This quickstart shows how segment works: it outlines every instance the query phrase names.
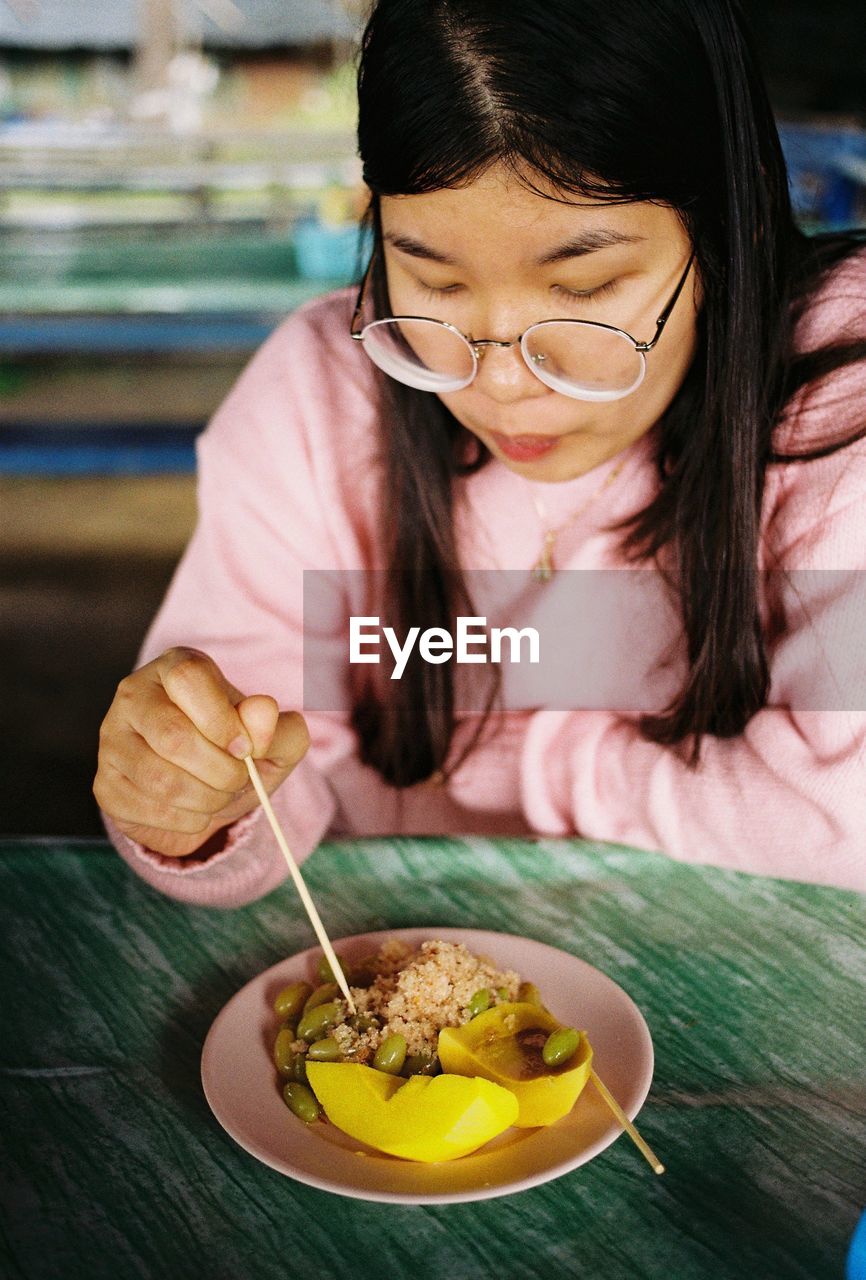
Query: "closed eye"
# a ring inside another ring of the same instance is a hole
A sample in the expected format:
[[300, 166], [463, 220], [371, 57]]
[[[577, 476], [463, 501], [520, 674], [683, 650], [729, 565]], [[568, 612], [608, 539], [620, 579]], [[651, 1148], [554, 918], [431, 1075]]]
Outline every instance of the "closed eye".
[[581, 304], [591, 301], [598, 300], [616, 291], [618, 281], [614, 279], [602, 285], [590, 290], [580, 291], [573, 290], [564, 286], [554, 285], [552, 290], [560, 297], [572, 304]]
[[453, 295], [459, 291], [463, 286], [456, 284], [445, 287], [435, 287], [426, 285], [419, 281], [418, 286], [423, 296], [429, 300], [434, 300]]
[[[581, 291], [573, 290], [561, 285], [552, 285], [552, 291], [567, 302], [573, 305], [578, 305], [597, 300], [615, 292], [619, 281], [615, 279], [593, 289]], [[452, 297], [464, 288], [460, 283], [442, 287], [429, 286], [418, 280], [417, 284], [420, 291], [427, 300], [435, 301], [447, 297]]]

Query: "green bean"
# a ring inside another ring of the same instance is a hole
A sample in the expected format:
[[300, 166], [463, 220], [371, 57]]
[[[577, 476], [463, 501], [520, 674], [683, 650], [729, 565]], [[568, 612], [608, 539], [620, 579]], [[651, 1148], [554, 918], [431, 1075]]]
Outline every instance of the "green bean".
[[357, 1014], [350, 1017], [348, 1021], [350, 1026], [359, 1033], [363, 1033], [376, 1027], [376, 1020], [372, 1015], [366, 1014]]
[[374, 1056], [373, 1065], [375, 1069], [393, 1075], [400, 1074], [407, 1056], [407, 1043], [405, 1038], [402, 1034], [396, 1033], [388, 1036], [379, 1046]]
[[308, 1083], [306, 1064], [306, 1054], [299, 1052], [294, 1055], [292, 1066], [291, 1079], [299, 1083], [304, 1084]]
[[543, 1007], [540, 991], [534, 983], [528, 982], [521, 982], [518, 992], [518, 1001], [531, 1004], [536, 1006]]
[[488, 1009], [492, 1002], [492, 993], [488, 987], [477, 991], [473, 994], [466, 1008], [466, 1011], [470, 1020], [477, 1016]]
[[431, 1058], [427, 1053], [407, 1056], [400, 1074], [405, 1077], [416, 1075], [434, 1076], [440, 1072], [441, 1066], [438, 1057]]
[[288, 1078], [292, 1078], [292, 1068], [295, 1055], [291, 1047], [298, 1037], [292, 1028], [282, 1028], [278, 1033], [275, 1040], [273, 1054], [276, 1067], [280, 1075]]
[[288, 1082], [283, 1089], [283, 1095], [285, 1103], [293, 1113], [306, 1124], [312, 1124], [319, 1118], [320, 1108], [313, 1092], [307, 1085], [296, 1082]]
[[331, 1001], [306, 1009], [298, 1025], [297, 1032], [299, 1038], [311, 1042], [318, 1040], [326, 1036], [341, 1019], [343, 1011], [341, 1001]]
[[337, 1062], [342, 1057], [340, 1046], [337, 1040], [332, 1037], [327, 1037], [314, 1042], [310, 1045], [306, 1056], [309, 1061]]
[[[320, 958], [317, 965], [317, 976], [320, 983], [334, 983], [336, 979], [329, 960], [327, 956], [323, 954]], [[343, 957], [337, 954], [337, 960], [345, 975], [347, 966]]]
[[295, 982], [283, 988], [277, 996], [274, 1002], [274, 1010], [281, 1019], [295, 1021], [299, 1018], [304, 1006], [312, 991], [311, 985], [306, 982]]
[[580, 1033], [572, 1027], [560, 1027], [549, 1035], [542, 1050], [542, 1057], [545, 1064], [549, 1067], [555, 1067], [562, 1066], [573, 1058], [577, 1050], [580, 1039]]
[[320, 985], [313, 990], [303, 1007], [303, 1013], [307, 1013], [310, 1010], [320, 1005], [331, 1001], [340, 994], [338, 985], [332, 982]]

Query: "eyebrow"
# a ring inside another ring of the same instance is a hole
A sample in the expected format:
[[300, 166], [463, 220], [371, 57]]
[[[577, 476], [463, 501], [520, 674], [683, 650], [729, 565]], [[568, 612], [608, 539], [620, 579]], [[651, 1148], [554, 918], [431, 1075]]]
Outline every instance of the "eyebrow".
[[[590, 254], [599, 250], [617, 245], [636, 243], [643, 240], [643, 236], [628, 234], [611, 229], [600, 228], [579, 234], [536, 259], [536, 265], [543, 266]], [[434, 249], [411, 236], [394, 232], [385, 232], [383, 238], [395, 248], [410, 256], [435, 262], [449, 266], [460, 266], [460, 261], [452, 256]]]

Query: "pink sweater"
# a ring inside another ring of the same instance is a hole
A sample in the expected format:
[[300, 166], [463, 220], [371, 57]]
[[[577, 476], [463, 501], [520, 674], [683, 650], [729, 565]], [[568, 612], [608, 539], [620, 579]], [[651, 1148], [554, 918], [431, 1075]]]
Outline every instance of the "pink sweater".
[[[425, 784], [399, 792], [358, 761], [356, 738], [340, 711], [307, 713], [311, 750], [272, 798], [295, 855], [301, 861], [326, 836], [463, 833], [585, 837], [661, 851], [678, 860], [866, 890], [866, 714], [855, 709], [808, 709], [816, 656], [801, 619], [773, 649], [771, 704], [754, 716], [738, 739], [708, 739], [699, 771], [691, 771], [673, 751], [644, 740], [633, 719], [638, 711], [662, 706], [672, 690], [668, 673], [643, 673], [638, 704], [574, 710], [522, 709], [508, 703], [496, 737], [473, 753], [445, 787]], [[374, 370], [360, 346], [346, 339], [353, 291], [342, 290], [307, 304], [288, 318], [258, 351], [199, 441], [199, 523], [139, 657], [142, 664], [176, 643], [206, 651], [242, 692], [271, 694], [283, 709], [304, 709], [301, 660], [303, 569], [381, 569], [374, 557], [375, 512], [381, 500], [376, 462]], [[457, 545], [464, 568], [528, 570], [538, 558], [543, 533], [531, 493], [543, 498], [547, 526], [565, 522], [620, 460], [625, 463], [615, 482], [557, 540], [557, 564], [574, 570], [623, 567], [617, 537], [603, 527], [645, 505], [657, 486], [649, 436], [587, 475], [558, 485], [533, 485], [495, 460], [458, 485]], [[770, 467], [765, 491], [761, 561], [791, 569], [865, 569], [866, 565], [866, 440], [813, 462]], [[287, 869], [259, 808], [236, 824], [224, 849], [203, 863], [165, 858], [131, 842], [106, 823], [119, 852], [146, 881], [180, 900], [229, 908], [263, 895], [286, 878]], [[828, 379], [808, 401], [793, 405], [780, 429], [790, 447], [864, 424], [866, 365], [861, 363]], [[831, 280], [801, 327], [800, 344], [806, 350], [830, 339], [866, 335], [866, 253], [861, 253]], [[809, 613], [813, 626], [845, 606], [845, 575], [832, 575]], [[349, 660], [338, 624], [318, 642], [337, 664]], [[653, 620], [682, 649], [678, 619], [660, 612]], [[540, 590], [557, 592], [557, 576]]]

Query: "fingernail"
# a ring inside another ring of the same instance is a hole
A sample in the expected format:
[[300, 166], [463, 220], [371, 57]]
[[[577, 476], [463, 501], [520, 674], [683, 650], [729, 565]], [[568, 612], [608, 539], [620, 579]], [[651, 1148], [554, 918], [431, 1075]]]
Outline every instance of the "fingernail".
[[239, 735], [230, 743], [227, 749], [229, 753], [241, 760], [252, 752], [252, 745], [248, 738], [243, 735]]

